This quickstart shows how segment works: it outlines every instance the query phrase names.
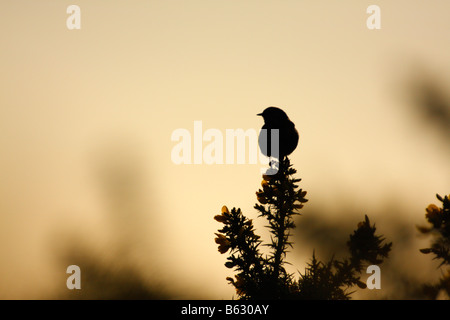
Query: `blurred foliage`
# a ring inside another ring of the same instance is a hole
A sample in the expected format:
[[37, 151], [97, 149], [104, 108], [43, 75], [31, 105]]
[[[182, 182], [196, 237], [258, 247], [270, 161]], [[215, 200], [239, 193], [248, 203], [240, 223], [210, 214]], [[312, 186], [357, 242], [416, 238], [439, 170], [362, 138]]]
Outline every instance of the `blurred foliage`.
[[426, 120], [441, 132], [445, 142], [450, 136], [450, 101], [447, 95], [448, 89], [438, 80], [428, 76], [424, 76], [417, 80], [411, 90], [414, 95], [416, 101], [415, 105], [422, 119]]
[[[438, 206], [434, 204], [430, 204], [426, 209], [426, 213], [425, 217], [428, 222], [428, 226], [417, 226], [418, 230], [422, 233], [428, 235], [432, 238], [431, 245], [429, 248], [424, 248], [420, 250], [423, 254], [430, 254], [435, 255], [433, 259], [441, 261], [440, 262], [439, 268], [450, 265], [450, 195], [442, 197], [437, 194], [436, 197], [442, 204]], [[429, 298], [436, 299], [441, 291], [445, 291], [448, 297], [450, 297], [450, 269], [447, 269], [442, 275], [438, 282], [434, 284], [427, 284], [423, 286], [423, 289]]]
[[215, 239], [220, 253], [229, 253], [225, 266], [238, 272], [234, 278], [226, 278], [235, 288], [240, 299], [350, 299], [349, 289], [355, 286], [362, 288], [367, 287], [360, 279], [361, 272], [365, 266], [382, 263], [391, 250], [392, 243], [386, 243], [384, 238], [377, 235], [375, 226], [371, 225], [368, 217], [357, 225], [357, 229], [350, 235], [347, 245], [349, 252], [349, 258], [340, 260], [333, 258], [327, 262], [319, 261], [314, 254], [304, 273], [299, 275], [297, 280], [293, 274], [288, 273], [284, 268], [287, 251], [294, 246], [289, 240], [295, 225], [293, 217], [300, 214], [299, 210], [303, 208], [303, 204], [307, 202], [306, 192], [301, 189], [298, 184], [301, 180], [293, 177], [296, 172], [287, 157], [280, 163], [278, 172], [274, 175], [263, 175], [262, 188], [255, 192], [259, 203], [254, 206], [259, 213], [259, 217], [267, 220], [271, 238], [271, 242], [264, 245], [270, 248], [270, 253], [265, 255], [260, 252], [259, 247], [263, 242], [255, 232], [252, 220], [245, 217], [239, 208], [233, 208], [230, 212], [225, 205], [221, 213], [213, 218], [224, 225], [223, 229], [219, 229]]
[[[154, 248], [145, 241], [146, 235], [155, 233], [155, 228], [143, 218], [149, 216], [154, 223], [154, 217], [148, 209], [145, 200], [146, 194], [144, 172], [141, 159], [136, 149], [126, 141], [122, 144], [115, 141], [110, 145], [104, 145], [95, 152], [93, 171], [93, 177], [99, 188], [106, 214], [105, 228], [108, 232], [107, 242], [103, 245], [100, 237], [93, 235], [91, 240], [89, 236], [77, 234], [58, 238], [60, 248], [57, 253], [58, 261], [58, 270], [62, 270], [72, 264], [79, 266], [81, 271], [81, 290], [67, 290], [64, 280], [59, 282], [64, 285], [61, 290], [56, 292], [57, 298], [68, 299], [107, 300], [130, 300], [169, 299], [174, 297], [172, 289], [169, 294], [168, 285], [162, 284], [157, 275], [152, 275], [154, 267], [151, 257], [155, 254]], [[61, 276], [68, 278], [67, 273]]]
[[[81, 273], [81, 290], [68, 290], [65, 287], [65, 282], [61, 281], [64, 285], [57, 298], [62, 299], [103, 300], [149, 300], [170, 299], [171, 296], [163, 285], [154, 280], [151, 282], [133, 265], [117, 257], [108, 259], [102, 258], [87, 248], [73, 247], [62, 256], [61, 265], [67, 266], [74, 262], [80, 267]], [[62, 276], [66, 277], [69, 275], [65, 274]]]

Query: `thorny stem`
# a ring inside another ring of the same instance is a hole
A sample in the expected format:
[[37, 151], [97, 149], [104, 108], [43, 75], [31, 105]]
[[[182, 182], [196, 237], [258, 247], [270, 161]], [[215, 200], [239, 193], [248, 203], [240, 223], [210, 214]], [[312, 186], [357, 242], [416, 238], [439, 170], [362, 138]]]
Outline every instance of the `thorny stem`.
[[[278, 214], [277, 223], [279, 225], [276, 238], [277, 240], [276, 249], [274, 257], [274, 277], [277, 278], [279, 277], [279, 273], [282, 262], [282, 255], [284, 251], [286, 243], [287, 237], [285, 234], [286, 228], [285, 220], [286, 216], [286, 214], [285, 210], [279, 210]], [[280, 199], [280, 205], [282, 205], [284, 201]]]
[[282, 260], [282, 256], [285, 251], [288, 238], [290, 234], [286, 234], [286, 230], [288, 229], [288, 223], [289, 218], [287, 214], [286, 204], [285, 191], [283, 187], [288, 185], [288, 177], [286, 172], [287, 168], [286, 162], [283, 160], [280, 164], [280, 170], [282, 170], [280, 173], [280, 184], [282, 192], [278, 197], [277, 202], [277, 213], [275, 221], [277, 225], [276, 228], [277, 232], [276, 237], [276, 241], [274, 257], [274, 268], [273, 273], [274, 279], [278, 279], [283, 261]]

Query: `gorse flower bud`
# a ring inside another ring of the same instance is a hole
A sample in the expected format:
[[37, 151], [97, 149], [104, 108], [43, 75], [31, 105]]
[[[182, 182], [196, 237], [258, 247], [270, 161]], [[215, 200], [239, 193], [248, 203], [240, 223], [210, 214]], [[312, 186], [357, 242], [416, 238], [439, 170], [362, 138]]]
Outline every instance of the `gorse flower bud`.
[[241, 294], [245, 293], [245, 282], [243, 277], [239, 275], [236, 275], [236, 281], [234, 282], [233, 283], [236, 289], [236, 293], [239, 295], [243, 295]]
[[426, 213], [426, 216], [429, 220], [434, 218], [441, 213], [441, 209], [436, 206], [437, 205], [431, 204], [426, 208], [427, 215]]
[[219, 222], [224, 223], [229, 219], [226, 216], [222, 215], [216, 215], [215, 217], [214, 215], [214, 219]]
[[229, 217], [230, 215], [230, 213], [227, 207], [228, 206], [223, 206], [221, 210], [222, 214], [223, 215]]
[[264, 192], [260, 190], [261, 191], [256, 192], [257, 200], [262, 204], [267, 204], [268, 202], [267, 197], [266, 199], [265, 194]]
[[[439, 207], [434, 204], [430, 204], [426, 209], [426, 214], [425, 216], [428, 222], [432, 224], [434, 228], [440, 228], [446, 219], [448, 220], [450, 217], [445, 218], [444, 209], [439, 208]], [[447, 196], [446, 198], [445, 196], [443, 200], [440, 196], [438, 199], [444, 202], [448, 200]]]
[[223, 254], [224, 253], [225, 253], [229, 250], [231, 242], [222, 234], [220, 234], [216, 233], [217, 238], [215, 238], [215, 239], [216, 244], [219, 244], [218, 251]]
[[226, 223], [230, 217], [230, 214], [228, 208], [225, 206], [222, 207], [221, 215], [218, 215], [214, 216], [214, 219], [219, 222], [224, 223]]

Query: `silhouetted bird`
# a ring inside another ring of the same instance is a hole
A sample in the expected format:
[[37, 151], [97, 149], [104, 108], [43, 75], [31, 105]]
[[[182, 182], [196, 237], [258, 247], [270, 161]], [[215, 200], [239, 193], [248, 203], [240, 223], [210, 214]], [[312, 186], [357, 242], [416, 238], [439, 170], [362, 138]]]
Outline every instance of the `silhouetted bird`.
[[270, 157], [277, 157], [276, 150], [271, 150], [271, 129], [279, 129], [279, 148], [278, 157], [280, 161], [286, 156], [292, 153], [296, 148], [298, 144], [299, 136], [294, 124], [288, 117], [286, 113], [281, 109], [276, 107], [268, 107], [261, 113], [256, 115], [263, 117], [265, 123], [262, 128], [267, 130], [261, 130], [259, 137], [259, 146], [263, 155]]

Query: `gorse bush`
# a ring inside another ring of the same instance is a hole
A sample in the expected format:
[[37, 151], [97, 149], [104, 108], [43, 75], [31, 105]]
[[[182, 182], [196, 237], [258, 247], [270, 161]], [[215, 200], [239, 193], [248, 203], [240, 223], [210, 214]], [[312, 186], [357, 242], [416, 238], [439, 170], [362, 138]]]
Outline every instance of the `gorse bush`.
[[[288, 249], [293, 247], [290, 237], [295, 226], [293, 217], [298, 215], [306, 202], [306, 192], [297, 185], [302, 180], [294, 177], [297, 171], [293, 168], [287, 156], [279, 164], [279, 171], [274, 175], [263, 175], [262, 186], [256, 193], [258, 203], [254, 207], [259, 213], [258, 218], [265, 218], [268, 223], [267, 227], [271, 233], [270, 243], [264, 243], [256, 233], [252, 220], [243, 215], [242, 211], [238, 208], [229, 209], [223, 205], [221, 215], [217, 215], [213, 218], [224, 225], [216, 234], [215, 241], [218, 245], [219, 252], [223, 254], [228, 253], [227, 261], [225, 266], [236, 271], [235, 276], [226, 278], [235, 288], [239, 299], [350, 299], [349, 289], [355, 286], [362, 288], [367, 287], [360, 279], [360, 275], [365, 266], [376, 264], [381, 264], [388, 255], [391, 249], [392, 243], [386, 243], [384, 238], [377, 235], [375, 226], [371, 225], [368, 217], [358, 224], [357, 229], [351, 234], [348, 243], [349, 257], [341, 260], [335, 259], [325, 262], [317, 260], [314, 253], [304, 273], [299, 273], [297, 277], [293, 274], [287, 272], [285, 268], [285, 260]], [[263, 254], [260, 250], [261, 244], [269, 247], [269, 253]]]
[[[429, 235], [432, 239], [431, 246], [420, 250], [423, 254], [433, 254], [435, 260], [439, 260], [440, 262], [439, 268], [450, 265], [450, 195], [442, 197], [437, 194], [436, 197], [442, 204], [438, 206], [434, 204], [430, 204], [426, 209], [426, 214], [425, 216], [429, 226], [417, 226], [418, 230], [423, 234]], [[442, 273], [442, 275], [438, 283], [425, 285], [423, 289], [429, 298], [436, 299], [440, 291], [445, 291], [448, 297], [450, 297], [450, 270], [448, 269]]]

